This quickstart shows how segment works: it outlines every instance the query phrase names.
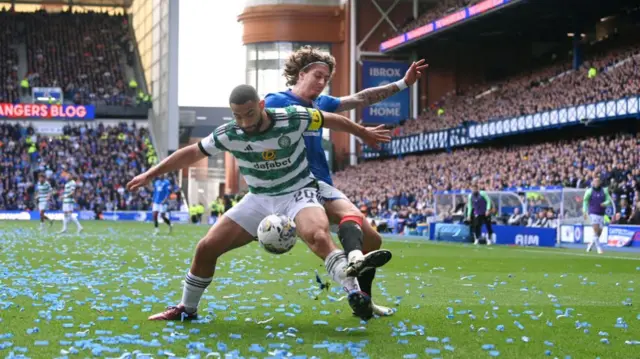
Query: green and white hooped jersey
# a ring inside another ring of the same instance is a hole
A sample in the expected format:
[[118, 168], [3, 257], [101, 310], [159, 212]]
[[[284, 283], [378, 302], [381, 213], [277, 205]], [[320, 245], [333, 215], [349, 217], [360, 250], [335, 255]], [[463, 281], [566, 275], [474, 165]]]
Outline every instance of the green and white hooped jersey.
[[70, 180], [65, 184], [63, 196], [63, 203], [73, 204], [74, 202], [74, 195], [76, 187], [76, 183], [74, 180]]
[[46, 203], [48, 197], [51, 193], [52, 192], [52, 188], [48, 181], [46, 181], [43, 183], [38, 182], [36, 188], [38, 203]]
[[217, 128], [213, 133], [202, 140], [199, 144], [201, 151], [210, 156], [217, 152], [222, 151], [230, 152], [237, 160], [240, 171], [248, 185], [250, 193], [273, 196], [286, 194], [299, 190], [313, 181], [306, 156], [306, 149], [302, 134], [306, 131], [320, 129], [325, 121], [321, 112], [315, 109], [298, 106], [290, 106], [285, 108], [271, 109], [265, 109], [272, 122], [271, 127], [265, 132], [255, 135], [246, 135], [237, 125], [234, 120]]

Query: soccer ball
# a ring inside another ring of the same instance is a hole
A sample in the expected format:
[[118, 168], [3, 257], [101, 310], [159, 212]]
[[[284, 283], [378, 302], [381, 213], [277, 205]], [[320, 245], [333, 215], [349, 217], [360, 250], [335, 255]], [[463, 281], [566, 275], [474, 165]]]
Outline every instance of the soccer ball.
[[264, 218], [260, 223], [258, 229], [258, 240], [261, 246], [268, 252], [274, 254], [280, 254], [285, 253], [292, 249], [296, 242], [296, 227], [294, 222], [288, 216], [276, 214], [272, 214]]

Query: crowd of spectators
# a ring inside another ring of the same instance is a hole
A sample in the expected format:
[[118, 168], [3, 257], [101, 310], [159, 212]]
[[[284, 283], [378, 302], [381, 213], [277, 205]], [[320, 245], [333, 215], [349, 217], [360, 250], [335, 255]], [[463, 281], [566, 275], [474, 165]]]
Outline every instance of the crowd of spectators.
[[[81, 13], [64, 12], [56, 13], [49, 13], [42, 11], [31, 13], [14, 13], [5, 9], [0, 12], [0, 22], [4, 26], [0, 31], [0, 83], [0, 102], [15, 103], [21, 101], [18, 92], [22, 87], [21, 81], [28, 80], [28, 87], [25, 95], [29, 93], [28, 88], [39, 87], [61, 87], [65, 100], [78, 104], [136, 105], [141, 101], [137, 88], [130, 87], [130, 79], [125, 78], [125, 65], [133, 65], [135, 40], [130, 35], [127, 16], [93, 12]], [[26, 74], [18, 74], [18, 57], [15, 51], [15, 46], [20, 43], [26, 44], [27, 59]]]
[[472, 181], [479, 181], [484, 190], [490, 191], [521, 187], [556, 186], [587, 188], [595, 174], [604, 179], [603, 183], [608, 186], [617, 202], [625, 198], [632, 204], [640, 198], [640, 135], [619, 134], [615, 136], [606, 136], [567, 140], [558, 142], [502, 147], [469, 148], [457, 149], [449, 153], [418, 155], [382, 160], [367, 161], [337, 173], [334, 178], [335, 185], [340, 189], [366, 214], [374, 217], [384, 213], [415, 213], [425, 215], [434, 211], [433, 191], [470, 189]]
[[16, 49], [12, 46], [17, 27], [15, 22], [4, 22], [6, 13], [0, 11], [0, 23], [3, 25], [0, 29], [0, 102], [16, 103], [19, 99], [18, 56]]
[[[489, 120], [527, 115], [569, 106], [622, 98], [640, 93], [640, 47], [637, 43], [603, 53], [598, 53], [589, 58], [578, 70], [570, 70], [570, 64], [561, 62], [533, 72], [513, 77], [497, 83], [475, 85], [463, 90], [450, 92], [434, 104], [433, 108], [426, 111], [416, 120], [407, 120], [400, 131], [402, 135], [432, 131], [459, 126], [465, 122], [485, 122]], [[591, 68], [596, 69], [595, 76], [588, 76]]]
[[400, 27], [399, 32], [391, 37], [407, 32], [419, 27], [430, 23], [446, 16], [462, 8], [473, 5], [481, 1], [482, 0], [442, 0], [433, 4], [433, 6], [426, 8], [417, 19], [413, 19], [403, 26]]
[[[18, 125], [0, 124], [0, 210], [33, 210], [37, 205], [34, 194], [38, 174], [44, 172], [54, 191], [49, 208], [60, 211], [65, 173], [77, 173], [81, 178], [77, 183], [76, 197], [77, 209], [82, 210], [102, 211], [121, 210], [148, 210], [151, 206], [153, 187], [149, 187], [133, 193], [126, 192], [125, 185], [129, 180], [149, 167], [153, 157], [148, 155], [152, 148], [146, 129], [122, 123], [114, 127], [101, 124], [92, 127], [86, 126], [65, 126], [63, 136], [47, 136], [36, 134], [32, 127]], [[180, 194], [177, 190], [171, 200], [178, 202]]]

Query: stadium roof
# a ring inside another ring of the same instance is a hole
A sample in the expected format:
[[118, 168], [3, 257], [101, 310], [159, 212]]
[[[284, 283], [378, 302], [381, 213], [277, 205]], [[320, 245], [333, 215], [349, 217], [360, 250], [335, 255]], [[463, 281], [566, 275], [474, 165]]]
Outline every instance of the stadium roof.
[[433, 45], [438, 44], [492, 41], [518, 41], [525, 38], [541, 41], [555, 41], [563, 34], [578, 32], [585, 32], [593, 27], [602, 18], [622, 12], [626, 9], [638, 7], [638, 0], [610, 0], [597, 2], [581, 0], [536, 0], [514, 2], [513, 6], [455, 24], [446, 28], [423, 37], [408, 41], [392, 48], [385, 52], [390, 54], [409, 51], [415, 49], [426, 49]]
[[118, 7], [129, 8], [134, 0], [16, 0], [15, 3], [18, 4], [29, 4], [52, 5], [67, 5], [90, 6]]

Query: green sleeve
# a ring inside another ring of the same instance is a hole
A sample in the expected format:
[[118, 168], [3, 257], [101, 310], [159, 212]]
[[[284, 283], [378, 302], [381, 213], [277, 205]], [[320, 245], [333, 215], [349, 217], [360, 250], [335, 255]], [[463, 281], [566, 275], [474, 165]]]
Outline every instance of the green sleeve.
[[467, 217], [470, 217], [472, 213], [472, 202], [471, 197], [472, 199], [472, 194], [469, 194], [467, 204]]
[[590, 187], [585, 193], [583, 200], [583, 213], [588, 213], [588, 204], [591, 196], [592, 190]]
[[608, 188], [604, 188], [603, 190], [605, 195], [605, 202], [602, 203], [605, 204], [607, 206], [611, 205], [612, 201], [612, 199], [609, 193]]
[[491, 210], [491, 202], [492, 204], [490, 197], [484, 191], [480, 191], [480, 194], [486, 202], [487, 204], [486, 210], [487, 212]]

